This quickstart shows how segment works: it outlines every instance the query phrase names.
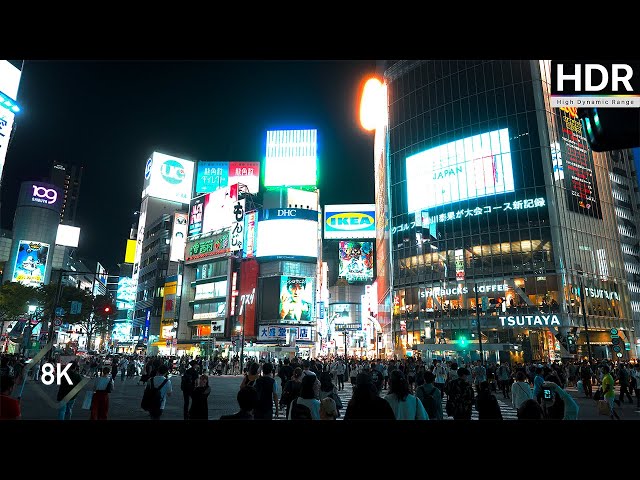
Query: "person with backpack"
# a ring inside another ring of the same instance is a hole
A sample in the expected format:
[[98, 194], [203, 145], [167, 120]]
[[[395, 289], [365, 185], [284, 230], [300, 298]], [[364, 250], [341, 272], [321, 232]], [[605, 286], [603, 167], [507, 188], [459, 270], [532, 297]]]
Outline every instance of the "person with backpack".
[[280, 399], [280, 407], [285, 410], [285, 418], [289, 418], [289, 413], [291, 402], [299, 396], [301, 388], [302, 374], [302, 370], [300, 367], [296, 367], [292, 375], [294, 376], [284, 386], [282, 395]]
[[192, 360], [190, 363], [190, 367], [185, 371], [181, 378], [181, 391], [182, 389], [184, 403], [183, 408], [183, 414], [184, 420], [189, 420], [189, 412], [191, 396], [198, 382], [199, 375], [198, 373], [196, 360]]
[[293, 400], [290, 406], [288, 420], [320, 420], [320, 401], [318, 400], [320, 383], [315, 375], [304, 375], [302, 379], [300, 392], [300, 396]]
[[159, 420], [163, 412], [166, 405], [166, 398], [172, 394], [172, 383], [167, 376], [168, 372], [168, 367], [163, 364], [158, 367], [156, 376], [149, 379], [145, 388], [145, 392], [143, 398], [143, 408], [149, 412], [151, 419], [155, 420]]
[[449, 382], [447, 392], [447, 400], [446, 407], [447, 415], [452, 417], [456, 420], [471, 420], [473, 404], [474, 404], [474, 391], [472, 386], [467, 379], [471, 372], [467, 369], [462, 367], [457, 370], [457, 378]]
[[503, 420], [499, 404], [495, 395], [491, 391], [489, 381], [483, 381], [478, 386], [478, 394], [476, 402], [476, 408], [478, 412], [478, 416], [479, 420]]
[[284, 390], [284, 388], [288, 381], [292, 378], [294, 369], [291, 367], [289, 358], [285, 358], [282, 365], [279, 367], [278, 376], [281, 380], [281, 384]]
[[423, 405], [430, 420], [443, 420], [442, 397], [442, 392], [435, 384], [436, 375], [429, 371], [424, 372], [424, 383], [417, 388], [416, 395]]
[[279, 406], [276, 382], [272, 375], [273, 369], [273, 365], [269, 362], [265, 362], [262, 367], [262, 376], [256, 379], [255, 384], [259, 399], [258, 404], [254, 410], [254, 419], [259, 420], [272, 420], [274, 407], [275, 405], [275, 416], [278, 417], [279, 413]]
[[240, 388], [237, 395], [237, 401], [240, 409], [237, 413], [229, 415], [222, 415], [219, 420], [254, 420], [253, 412], [258, 403], [258, 395], [256, 389], [251, 386]]

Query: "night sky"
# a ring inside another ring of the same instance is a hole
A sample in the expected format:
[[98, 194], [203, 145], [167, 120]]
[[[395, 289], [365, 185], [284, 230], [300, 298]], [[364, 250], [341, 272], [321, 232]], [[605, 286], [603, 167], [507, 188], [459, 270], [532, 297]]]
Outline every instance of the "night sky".
[[46, 179], [53, 160], [84, 166], [76, 224], [82, 228], [78, 256], [99, 261], [112, 272], [122, 260], [134, 213], [139, 209], [145, 162], [153, 150], [191, 160], [218, 161], [264, 161], [266, 130], [283, 128], [318, 128], [318, 171], [321, 203], [374, 203], [373, 136], [359, 127], [359, 90], [365, 77], [375, 72], [375, 61], [216, 61], [200, 62], [25, 61], [17, 100], [21, 107], [7, 156], [1, 195], [1, 228], [11, 229], [19, 186], [22, 181]]

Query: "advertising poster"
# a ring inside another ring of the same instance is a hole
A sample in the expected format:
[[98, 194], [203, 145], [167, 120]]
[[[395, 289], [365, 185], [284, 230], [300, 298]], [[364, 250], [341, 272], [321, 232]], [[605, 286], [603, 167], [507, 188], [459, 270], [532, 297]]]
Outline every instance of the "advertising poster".
[[240, 307], [238, 316], [243, 318], [245, 337], [252, 337], [256, 335], [256, 291], [258, 283], [259, 263], [254, 259], [241, 262], [240, 272], [239, 303]]
[[267, 131], [265, 170], [264, 183], [265, 187], [286, 186], [315, 186], [317, 179], [316, 175], [317, 165], [317, 130], [281, 130]]
[[200, 161], [198, 163], [196, 181], [196, 190], [197, 194], [208, 193], [215, 191], [222, 187], [226, 187], [228, 185], [229, 175], [229, 162], [216, 162]]
[[229, 231], [227, 230], [216, 235], [187, 244], [185, 261], [190, 262], [231, 252], [230, 251], [229, 238]]
[[244, 258], [251, 258], [255, 256], [256, 250], [256, 236], [257, 230], [256, 226], [257, 220], [257, 211], [253, 211], [245, 214], [244, 219], [243, 257]]
[[346, 279], [348, 283], [365, 282], [369, 282], [373, 280], [373, 242], [345, 241], [341, 241], [339, 244], [339, 256], [340, 260], [339, 267], [339, 277]]
[[194, 162], [187, 160], [174, 157], [158, 152], [154, 152], [152, 156], [148, 161], [145, 170], [145, 179], [142, 197], [148, 196], [183, 203], [189, 203], [191, 196], [193, 182]]
[[279, 314], [280, 319], [298, 321], [314, 321], [313, 306], [314, 294], [313, 279], [309, 277], [287, 276], [280, 277], [280, 291]]
[[582, 213], [601, 218], [592, 152], [582, 130], [582, 123], [578, 117], [576, 108], [563, 107], [558, 109], [560, 120], [558, 124], [559, 133], [564, 147], [562, 154], [563, 168], [563, 175], [568, 193], [568, 200], [569, 208], [575, 212]]
[[44, 284], [46, 267], [50, 245], [45, 243], [24, 240], [20, 240], [16, 260], [12, 281], [21, 283], [26, 286], [33, 286], [37, 287]]
[[233, 215], [234, 221], [231, 226], [231, 251], [237, 251], [243, 249], [244, 229], [245, 203], [244, 199], [238, 200], [233, 204]]
[[192, 199], [190, 203], [190, 209], [188, 231], [188, 236], [198, 235], [198, 234], [202, 233], [203, 221], [204, 207], [205, 195]]
[[507, 128], [469, 137], [435, 147], [406, 158], [407, 181], [408, 213], [461, 201], [501, 193], [514, 192], [514, 181], [509, 140], [509, 132]]
[[176, 213], [174, 217], [173, 229], [170, 250], [170, 261], [183, 261], [186, 242], [189, 215], [182, 213]]
[[132, 278], [128, 277], [120, 277], [118, 283], [118, 287], [116, 295], [116, 309], [123, 310], [133, 309], [136, 301], [136, 285]]
[[260, 162], [229, 162], [228, 166], [229, 172], [229, 179], [228, 184], [231, 185], [239, 183], [247, 186], [249, 192], [255, 194], [259, 192], [260, 166]]
[[376, 209], [376, 204], [351, 204], [349, 205], [326, 205], [324, 208], [324, 239], [376, 239], [375, 211]]

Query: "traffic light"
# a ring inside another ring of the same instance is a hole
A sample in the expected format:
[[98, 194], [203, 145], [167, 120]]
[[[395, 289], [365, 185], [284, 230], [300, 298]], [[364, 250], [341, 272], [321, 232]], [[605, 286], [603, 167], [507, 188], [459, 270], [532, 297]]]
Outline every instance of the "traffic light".
[[467, 338], [464, 336], [460, 336], [459, 339], [460, 345], [464, 347], [467, 345]]
[[577, 115], [582, 121], [584, 134], [592, 150], [598, 152], [640, 147], [640, 108], [577, 108]]

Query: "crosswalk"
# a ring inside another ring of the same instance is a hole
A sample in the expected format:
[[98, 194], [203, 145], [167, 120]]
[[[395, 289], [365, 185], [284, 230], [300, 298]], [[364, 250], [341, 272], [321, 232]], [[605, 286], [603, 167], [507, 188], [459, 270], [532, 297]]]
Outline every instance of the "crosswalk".
[[[500, 407], [501, 413], [504, 420], [517, 420], [517, 411], [513, 407], [511, 403], [508, 399], [502, 400], [498, 394], [497, 397], [498, 403]], [[341, 416], [336, 420], [343, 420], [346, 409], [352, 395], [353, 390], [350, 384], [345, 383], [345, 387], [344, 390], [339, 390], [337, 393], [343, 403], [343, 407], [340, 412]], [[453, 420], [453, 417], [447, 416], [446, 411], [446, 396], [442, 401], [442, 405], [444, 420]], [[472, 420], [479, 420], [478, 413], [474, 406], [472, 413]], [[382, 390], [379, 396], [384, 397], [389, 392], [386, 390]], [[283, 415], [277, 418], [283, 420]]]

